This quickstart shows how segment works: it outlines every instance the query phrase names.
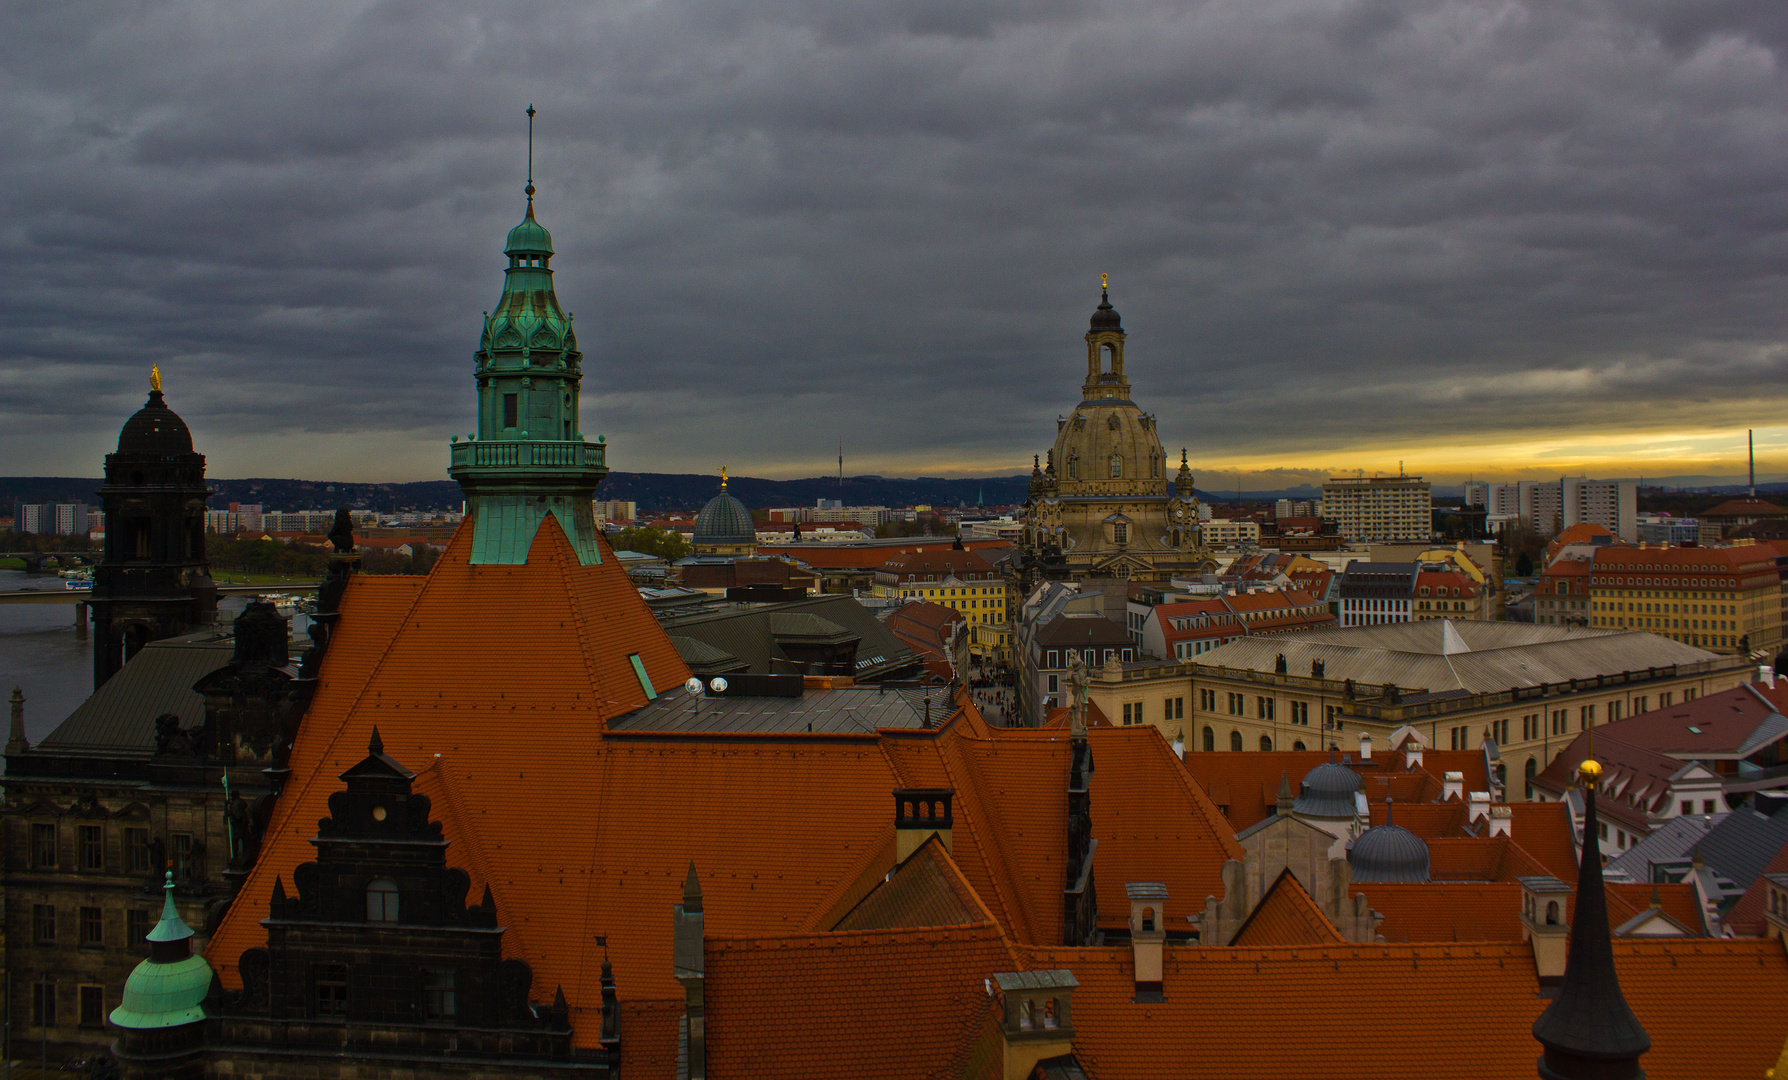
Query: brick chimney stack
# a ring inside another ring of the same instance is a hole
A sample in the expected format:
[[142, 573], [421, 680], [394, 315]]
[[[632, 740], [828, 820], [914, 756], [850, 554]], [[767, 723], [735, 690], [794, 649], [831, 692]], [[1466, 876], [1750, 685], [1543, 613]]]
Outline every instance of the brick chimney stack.
[[1168, 893], [1164, 884], [1152, 882], [1126, 883], [1126, 890], [1131, 908], [1129, 924], [1133, 949], [1135, 990], [1133, 1002], [1148, 1003], [1165, 1001], [1163, 990], [1163, 957], [1165, 937], [1165, 904]]
[[1404, 744], [1405, 764], [1406, 768], [1413, 770], [1423, 766], [1423, 746], [1419, 739], [1412, 737], [1405, 740]]
[[1523, 939], [1532, 945], [1537, 976], [1542, 987], [1556, 987], [1562, 979], [1566, 964], [1569, 929], [1567, 917], [1567, 903], [1572, 891], [1571, 887], [1556, 877], [1545, 875], [1520, 877], [1522, 904], [1521, 918]]
[[1490, 808], [1489, 815], [1489, 837], [1506, 836], [1512, 837], [1512, 808], [1506, 805], [1498, 805]]
[[1464, 798], [1464, 786], [1463, 773], [1459, 771], [1449, 771], [1444, 774], [1443, 785], [1443, 801], [1450, 801]]
[[931, 836], [936, 835], [947, 851], [953, 852], [953, 789], [948, 788], [894, 789], [896, 846], [896, 862], [902, 863], [921, 847]]
[[1359, 761], [1364, 762], [1372, 760], [1372, 735], [1368, 732], [1362, 732], [1359, 737]]
[[1040, 1062], [1072, 1053], [1072, 991], [1079, 984], [1070, 970], [1006, 972], [995, 974], [991, 981], [1003, 997], [1001, 1033], [1004, 1044], [1004, 1080], [1029, 1080]]
[[1474, 791], [1469, 794], [1468, 823], [1475, 823], [1490, 816], [1490, 793], [1486, 791]]

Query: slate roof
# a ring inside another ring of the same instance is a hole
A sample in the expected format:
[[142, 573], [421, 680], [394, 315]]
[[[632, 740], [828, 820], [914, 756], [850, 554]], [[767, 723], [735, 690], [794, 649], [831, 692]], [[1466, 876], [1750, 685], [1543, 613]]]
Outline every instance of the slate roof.
[[1757, 792], [1707, 832], [1693, 848], [1711, 869], [1736, 884], [1740, 890], [1747, 888], [1788, 844], [1788, 794]]
[[[1636, 882], [1651, 881], [1651, 868], [1656, 864], [1687, 862], [1694, 848], [1707, 833], [1727, 815], [1722, 813], [1710, 815], [1680, 815], [1667, 820], [1647, 834], [1638, 843], [1607, 863], [1606, 874], [1611, 880], [1617, 877]], [[1539, 804], [1564, 807], [1564, 802]]]
[[[899, 694], [874, 687], [806, 691], [800, 698], [703, 696], [698, 700], [685, 693], [666, 693], [645, 707], [610, 721], [608, 727], [611, 732], [647, 731], [789, 733], [795, 732], [872, 734], [877, 728], [917, 728], [923, 726], [923, 714]], [[947, 708], [936, 712], [937, 723], [948, 715]]]
[[[1431, 620], [1420, 622], [1293, 632], [1255, 640], [1241, 639], [1205, 653], [1197, 662], [1205, 668], [1224, 666], [1272, 672], [1278, 654], [1285, 653], [1289, 672], [1309, 672], [1312, 660], [1324, 660], [1326, 678], [1373, 685], [1389, 683], [1434, 692], [1453, 690], [1487, 693], [1627, 671], [1716, 660], [1712, 653], [1644, 632], [1504, 622]], [[1469, 650], [1443, 654], [1443, 638], [1449, 626]]]
[[234, 640], [221, 631], [209, 630], [150, 643], [142, 648], [122, 669], [100, 687], [34, 748], [33, 752], [150, 757], [156, 746], [156, 718], [169, 712], [180, 717], [183, 726], [194, 726], [204, 720], [204, 698], [191, 689], [200, 679], [230, 662]]
[[676, 635], [705, 643], [745, 661], [749, 671], [762, 674], [786, 674], [796, 670], [776, 640], [777, 627], [804, 635], [814, 629], [824, 629], [817, 620], [821, 620], [858, 637], [856, 678], [861, 680], [881, 678], [916, 666], [920, 657], [853, 597], [831, 593], [785, 603], [742, 606], [718, 612], [704, 611], [685, 616], [672, 612], [664, 614], [664, 628]]

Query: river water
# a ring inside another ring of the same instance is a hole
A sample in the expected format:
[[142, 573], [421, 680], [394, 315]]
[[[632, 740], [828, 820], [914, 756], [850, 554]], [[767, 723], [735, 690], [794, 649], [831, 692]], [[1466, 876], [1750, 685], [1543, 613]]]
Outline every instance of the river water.
[[[8, 698], [16, 685], [25, 696], [25, 725], [27, 737], [34, 745], [69, 716], [92, 692], [91, 636], [78, 639], [74, 624], [74, 606], [62, 604], [0, 604], [0, 702]], [[15, 570], [0, 570], [0, 592], [24, 588], [63, 589], [63, 581], [54, 574], [30, 574]], [[230, 620], [247, 605], [244, 597], [226, 597], [219, 601], [220, 621]], [[310, 621], [302, 615], [293, 617], [293, 647], [308, 645], [305, 629]]]

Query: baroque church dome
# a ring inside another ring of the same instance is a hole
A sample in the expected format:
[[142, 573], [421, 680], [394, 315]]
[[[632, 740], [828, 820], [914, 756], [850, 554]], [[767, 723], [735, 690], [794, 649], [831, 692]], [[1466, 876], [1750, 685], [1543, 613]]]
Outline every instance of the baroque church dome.
[[694, 530], [694, 544], [698, 547], [717, 545], [749, 545], [755, 543], [755, 527], [749, 509], [739, 500], [727, 493], [723, 487], [722, 491], [707, 503], [697, 515]]
[[1335, 762], [1325, 762], [1312, 769], [1304, 778], [1294, 805], [1294, 812], [1311, 817], [1332, 818], [1351, 817], [1356, 811], [1355, 795], [1363, 787], [1360, 778], [1354, 770]]
[[120, 432], [116, 452], [123, 454], [158, 454], [191, 453], [193, 449], [193, 440], [189, 429], [182, 419], [165, 404], [160, 389], [151, 390], [146, 404], [124, 424]]

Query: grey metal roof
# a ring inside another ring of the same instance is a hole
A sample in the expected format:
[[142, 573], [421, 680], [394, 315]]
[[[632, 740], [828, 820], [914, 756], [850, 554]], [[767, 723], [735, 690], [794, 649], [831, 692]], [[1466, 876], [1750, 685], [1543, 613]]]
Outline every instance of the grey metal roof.
[[1003, 991], [1040, 989], [1073, 988], [1079, 985], [1071, 970], [1061, 969], [1044, 971], [1025, 971], [998, 973], [992, 976], [994, 982]]
[[1607, 864], [1606, 875], [1609, 880], [1650, 881], [1652, 866], [1673, 863], [1686, 863], [1694, 846], [1713, 828], [1729, 815], [1723, 814], [1709, 815], [1684, 815], [1669, 819], [1647, 835], [1638, 843]]
[[1410, 831], [1394, 824], [1388, 823], [1368, 829], [1353, 842], [1347, 856], [1351, 869], [1351, 880], [1356, 883], [1395, 882], [1426, 882], [1430, 880], [1430, 853], [1426, 843]]
[[[1324, 661], [1325, 678], [1373, 685], [1390, 683], [1435, 694], [1453, 690], [1488, 693], [1649, 668], [1716, 660], [1715, 654], [1644, 632], [1501, 622], [1436, 620], [1349, 628], [1307, 630], [1264, 637], [1244, 637], [1204, 654], [1197, 662], [1204, 667], [1224, 666], [1272, 672], [1278, 655], [1284, 653], [1290, 672], [1309, 671], [1312, 659]], [[1469, 651], [1445, 653], [1448, 626]]]
[[[924, 714], [899, 693], [869, 686], [834, 690], [810, 691], [800, 698], [703, 696], [698, 700], [683, 692], [664, 694], [645, 707], [609, 722], [608, 729], [617, 732], [659, 731], [757, 733], [872, 733], [878, 728], [922, 728]], [[934, 709], [933, 722], [940, 723], [949, 715], [948, 708]]]
[[1788, 793], [1756, 792], [1744, 805], [1728, 814], [1694, 846], [1710, 869], [1730, 880], [1742, 891], [1761, 874], [1771, 860], [1788, 845]]
[[155, 718], [168, 713], [180, 716], [183, 726], [196, 725], [204, 720], [204, 699], [191, 688], [203, 677], [230, 662], [234, 642], [227, 634], [211, 630], [149, 643], [35, 747], [34, 751], [61, 753], [153, 754], [156, 741]]
[[669, 634], [697, 640], [741, 659], [752, 673], [785, 674], [798, 670], [776, 643], [771, 617], [810, 613], [858, 637], [856, 679], [873, 679], [917, 665], [919, 657], [853, 597], [837, 594], [775, 604], [749, 604], [722, 611], [705, 610], [684, 615], [673, 612], [661, 612], [661, 621]]

